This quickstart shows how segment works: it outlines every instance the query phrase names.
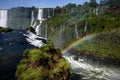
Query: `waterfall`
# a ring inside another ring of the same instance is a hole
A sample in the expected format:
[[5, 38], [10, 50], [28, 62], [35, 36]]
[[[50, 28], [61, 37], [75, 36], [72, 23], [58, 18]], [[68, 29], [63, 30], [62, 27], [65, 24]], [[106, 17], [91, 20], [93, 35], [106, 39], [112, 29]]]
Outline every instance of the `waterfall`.
[[54, 7], [53, 10], [53, 17], [55, 13], [54, 12]]
[[34, 21], [32, 26], [35, 30], [35, 28], [37, 24], [36, 20], [35, 23]]
[[33, 27], [34, 23], [33, 25], [34, 21], [34, 12], [32, 10], [31, 17], [31, 25], [34, 29], [34, 25]]
[[98, 15], [98, 8], [96, 8], [96, 15]]
[[61, 24], [59, 33], [62, 33], [63, 29], [63, 25]]
[[47, 40], [48, 36], [48, 23], [46, 21], [45, 33], [45, 37]]
[[50, 16], [50, 12], [48, 8], [48, 18], [52, 17]]
[[42, 23], [42, 21], [40, 21], [38, 25], [37, 25], [35, 30], [36, 34], [37, 35], [41, 36], [41, 27], [40, 27]]
[[87, 21], [85, 23], [84, 32], [85, 36], [87, 33]]
[[39, 8], [41, 9], [38, 9], [38, 15], [37, 19], [40, 20], [44, 20], [43, 13], [43, 9]]
[[36, 26], [35, 30], [37, 35], [41, 36], [41, 27], [40, 27], [42, 23], [43, 19], [44, 21], [43, 14], [43, 9], [38, 9], [38, 13], [37, 20], [39, 20], [39, 24]]
[[77, 40], [79, 37], [78, 33], [77, 24], [75, 26], [75, 36]]
[[8, 14], [8, 10], [0, 10], [0, 26], [3, 27], [7, 27]]

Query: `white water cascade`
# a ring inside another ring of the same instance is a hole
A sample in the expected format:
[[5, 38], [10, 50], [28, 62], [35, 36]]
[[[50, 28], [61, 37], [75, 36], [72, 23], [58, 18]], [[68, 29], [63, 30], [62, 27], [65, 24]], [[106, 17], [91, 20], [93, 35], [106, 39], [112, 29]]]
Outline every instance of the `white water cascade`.
[[[93, 62], [84, 58], [80, 58], [79, 56], [78, 60], [75, 60], [76, 56], [74, 55], [63, 55], [63, 56], [71, 65], [72, 71], [80, 76], [82, 76], [80, 80], [120, 80], [120, 75], [119, 77], [120, 72], [120, 68], [118, 67], [112, 66], [108, 66], [96, 63]], [[78, 80], [80, 79], [75, 79]]]
[[84, 33], [86, 36], [87, 30], [87, 22], [86, 20], [84, 29]]
[[48, 36], [48, 23], [46, 23], [45, 32], [45, 37], [47, 40]]
[[75, 26], [75, 36], [77, 40], [79, 37], [78, 33], [77, 24]]
[[43, 19], [44, 21], [43, 14], [43, 9], [38, 9], [38, 15], [37, 19], [39, 20], [39, 24], [37, 25], [35, 30], [37, 35], [41, 36], [41, 27], [40, 27], [42, 23]]
[[53, 10], [53, 17], [55, 13], [54, 12], [54, 7]]
[[32, 10], [31, 19], [31, 25], [34, 29], [35, 26], [34, 25], [34, 12]]
[[59, 33], [61, 34], [63, 30], [63, 25], [61, 24]]
[[0, 26], [3, 27], [7, 27], [8, 14], [8, 10], [0, 10]]
[[98, 7], [94, 9], [93, 8], [93, 13], [97, 15], [98, 15], [98, 9], [99, 11]]
[[41, 35], [41, 27], [40, 27], [42, 23], [43, 20], [45, 20], [43, 17], [43, 9], [39, 8], [41, 9], [38, 9], [38, 13], [37, 20], [39, 21], [38, 25], [36, 20], [35, 22], [34, 13], [32, 10], [31, 17], [31, 26], [35, 29], [36, 35], [42, 36]]

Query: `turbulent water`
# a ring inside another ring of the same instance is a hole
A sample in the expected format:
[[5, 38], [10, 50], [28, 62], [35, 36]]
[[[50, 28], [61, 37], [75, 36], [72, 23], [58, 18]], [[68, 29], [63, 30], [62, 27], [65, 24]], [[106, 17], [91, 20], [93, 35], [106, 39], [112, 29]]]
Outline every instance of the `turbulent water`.
[[80, 75], [79, 76], [79, 78], [75, 78], [74, 80], [120, 80], [120, 74], [119, 76], [120, 72], [120, 68], [118, 67], [107, 65], [100, 64], [95, 62], [93, 62], [84, 58], [81, 58], [77, 56], [68, 54], [69, 53], [66, 53], [63, 55], [66, 60], [71, 64], [71, 69], [72, 67], [73, 73]]

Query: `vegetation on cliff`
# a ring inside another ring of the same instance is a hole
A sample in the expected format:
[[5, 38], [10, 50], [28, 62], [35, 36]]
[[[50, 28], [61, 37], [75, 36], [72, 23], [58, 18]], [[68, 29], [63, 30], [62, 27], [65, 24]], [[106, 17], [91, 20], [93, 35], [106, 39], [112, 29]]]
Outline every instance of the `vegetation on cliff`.
[[36, 33], [33, 27], [30, 26], [25, 29], [28, 30], [34, 33], [35, 35]]
[[0, 33], [3, 32], [9, 32], [13, 30], [10, 28], [6, 28], [0, 27]]
[[[71, 42], [77, 39], [77, 35], [80, 38], [88, 34], [99, 33], [114, 30], [112, 29], [116, 29], [120, 27], [119, 25], [120, 23], [120, 12], [119, 1], [117, 0], [114, 1], [110, 0], [106, 1], [107, 0], [100, 0], [100, 1], [99, 5], [96, 1], [97, 0], [90, 0], [90, 2], [86, 2], [82, 5], [78, 5], [71, 3], [68, 4], [62, 7], [57, 6], [57, 7], [53, 9], [55, 10], [51, 9], [50, 7], [49, 12], [45, 12], [48, 13], [50, 13], [45, 15], [46, 16], [50, 15], [49, 16], [46, 21], [47, 22], [43, 22], [42, 27], [42, 36], [45, 36], [45, 31], [46, 25], [48, 28], [48, 35], [49, 39], [50, 39], [54, 42], [55, 46], [56, 46], [62, 49], [69, 45]], [[85, 31], [85, 26], [87, 26], [86, 30]], [[54, 15], [52, 14], [53, 12], [54, 11]], [[57, 43], [60, 42], [60, 44]], [[47, 11], [46, 9], [44, 10]], [[78, 35], [75, 34], [77, 33]]]
[[[73, 42], [87, 35], [92, 34], [99, 34], [97, 39], [93, 39], [92, 41], [87, 41], [82, 44], [81, 45], [76, 47], [78, 51], [77, 53], [85, 53], [85, 55], [88, 54], [93, 58], [100, 60], [105, 61], [111, 64], [118, 63], [119, 65], [120, 59], [120, 52], [119, 48], [120, 48], [119, 44], [120, 26], [120, 4], [119, 0], [114, 0], [116, 1], [110, 0], [100, 0], [100, 1], [99, 5], [96, 1], [97, 0], [90, 0], [90, 2], [86, 2], [82, 5], [78, 5], [70, 3], [62, 7], [56, 7], [54, 10], [54, 15], [51, 14], [47, 21], [42, 24], [43, 28], [42, 29], [42, 36], [46, 36], [44, 34], [46, 24], [47, 24], [48, 30], [48, 36], [54, 43], [54, 45], [62, 49], [63, 49]], [[51, 11], [50, 13], [52, 13]]]
[[112, 30], [111, 32], [107, 32], [101, 33], [95, 36], [93, 39], [84, 41], [83, 43], [79, 44], [80, 45], [76, 47], [76, 48], [78, 52], [79, 53], [83, 55], [86, 55], [90, 58], [91, 55], [93, 59], [100, 60], [104, 61], [110, 64], [119, 64], [120, 62], [120, 43], [119, 39], [120, 41], [120, 35], [119, 37], [120, 33], [120, 29], [117, 30]]
[[69, 80], [70, 74], [70, 67], [69, 65], [64, 58], [63, 58], [61, 53], [59, 49], [55, 48], [52, 43], [48, 41], [48, 43], [41, 47], [36, 49], [27, 50], [25, 51], [23, 56], [25, 57], [22, 59], [17, 67], [16, 75], [18, 79], [19, 80]]

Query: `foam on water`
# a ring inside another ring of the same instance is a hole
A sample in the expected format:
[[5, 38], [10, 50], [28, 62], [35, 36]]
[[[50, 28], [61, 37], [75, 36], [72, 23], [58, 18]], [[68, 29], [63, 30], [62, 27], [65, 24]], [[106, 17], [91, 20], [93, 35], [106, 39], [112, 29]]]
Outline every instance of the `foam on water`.
[[[26, 40], [32, 45], [37, 47], [41, 47], [44, 43], [43, 44], [42, 40], [38, 40], [41, 39], [46, 39], [41, 37], [40, 37], [36, 35], [29, 31], [28, 30], [27, 34], [24, 34], [25, 37], [26, 35]], [[40, 38], [38, 39], [36, 38]]]

